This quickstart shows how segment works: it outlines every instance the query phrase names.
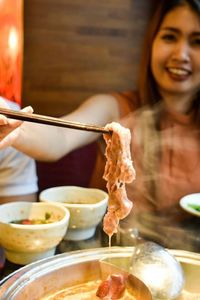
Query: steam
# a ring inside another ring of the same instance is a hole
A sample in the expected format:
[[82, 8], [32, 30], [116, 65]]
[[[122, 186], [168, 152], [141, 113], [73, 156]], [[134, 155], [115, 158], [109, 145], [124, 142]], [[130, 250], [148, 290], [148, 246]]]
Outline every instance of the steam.
[[[190, 222], [189, 216], [180, 208], [179, 202], [181, 197], [191, 192], [190, 181], [190, 175], [197, 167], [197, 162], [192, 159], [194, 152], [199, 146], [195, 144], [194, 135], [200, 134], [197, 131], [187, 130], [185, 124], [190, 121], [190, 116], [185, 116], [179, 120], [179, 116], [167, 114], [163, 114], [164, 108], [160, 103], [153, 109], [145, 107], [135, 112], [130, 114], [122, 120], [122, 125], [131, 129], [132, 137], [132, 158], [136, 171], [136, 181], [131, 185], [127, 185], [127, 192], [128, 196], [133, 202], [133, 208], [129, 217], [125, 219], [121, 225], [124, 230], [139, 229], [139, 235], [157, 242], [169, 248], [183, 249], [196, 252], [200, 250], [200, 238], [198, 230], [199, 225]], [[131, 236], [127, 235], [128, 244], [131, 244]], [[185, 159], [187, 155], [191, 160]], [[177, 186], [181, 185], [181, 189]], [[132, 244], [134, 243], [132, 238]]]

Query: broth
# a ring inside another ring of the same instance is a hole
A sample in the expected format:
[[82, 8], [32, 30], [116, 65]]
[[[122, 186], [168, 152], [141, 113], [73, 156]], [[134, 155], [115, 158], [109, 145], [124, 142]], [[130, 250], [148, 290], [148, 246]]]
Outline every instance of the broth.
[[[40, 299], [41, 300], [90, 300], [100, 300], [100, 298], [96, 296], [96, 292], [99, 286], [102, 281], [100, 280], [96, 280], [98, 281], [93, 281], [86, 283], [81, 284], [66, 288], [48, 296], [46, 296]], [[130, 293], [126, 290], [124, 294], [120, 299], [121, 300], [136, 300], [136, 298], [129, 294]]]
[[74, 199], [70, 199], [63, 202], [63, 203], [70, 204], [94, 204], [99, 202], [103, 200], [96, 197], [88, 198], [90, 197], [85, 198], [87, 197], [77, 197]]

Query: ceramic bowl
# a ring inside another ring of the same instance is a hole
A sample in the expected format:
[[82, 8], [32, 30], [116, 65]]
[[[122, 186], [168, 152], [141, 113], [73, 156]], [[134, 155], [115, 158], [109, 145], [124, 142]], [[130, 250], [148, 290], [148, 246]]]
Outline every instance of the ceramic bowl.
[[60, 186], [58, 187], [53, 187], [45, 190], [41, 192], [39, 196], [39, 200], [45, 202], [54, 202], [59, 203], [63, 206], [69, 209], [70, 213], [70, 218], [68, 230], [64, 239], [69, 240], [82, 240], [90, 238], [94, 235], [97, 226], [101, 221], [106, 211], [108, 200], [108, 194], [100, 189], [87, 188], [75, 186]]
[[[12, 202], [10, 203], [0, 205], [0, 246], [4, 248], [6, 258], [10, 261], [14, 263], [23, 265], [54, 255], [56, 247], [65, 235], [67, 230], [70, 216], [69, 212], [66, 208], [56, 204], [50, 203], [43, 203], [37, 202], [33, 203], [27, 202]], [[50, 223], [40, 224], [20, 224], [12, 223], [13, 221], [28, 220], [45, 220], [46, 217]]]

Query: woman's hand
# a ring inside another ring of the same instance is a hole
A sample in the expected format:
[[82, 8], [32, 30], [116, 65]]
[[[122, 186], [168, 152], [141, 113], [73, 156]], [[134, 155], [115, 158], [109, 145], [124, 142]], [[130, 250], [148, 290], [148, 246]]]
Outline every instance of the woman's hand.
[[[0, 149], [2, 149], [12, 145], [17, 138], [18, 138], [20, 130], [20, 127], [23, 122], [21, 121], [16, 120], [12, 120], [3, 115], [0, 114]], [[9, 107], [6, 103], [1, 97], [0, 100], [0, 107], [5, 108], [9, 108]], [[32, 107], [31, 108], [30, 106], [20, 110], [28, 113], [32, 113], [33, 111]]]

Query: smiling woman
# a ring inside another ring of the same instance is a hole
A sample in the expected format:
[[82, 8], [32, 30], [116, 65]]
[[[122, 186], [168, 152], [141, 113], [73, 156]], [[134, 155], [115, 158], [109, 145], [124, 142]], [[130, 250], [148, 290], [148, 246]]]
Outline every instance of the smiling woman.
[[[199, 89], [200, 65], [200, 58], [199, 54], [200, 50], [200, 20], [198, 20], [196, 12], [188, 6], [180, 5], [170, 12], [165, 18], [154, 40], [152, 51], [152, 71], [155, 79], [158, 85], [159, 91], [163, 97], [169, 95], [168, 100], [168, 105], [176, 106], [179, 110], [184, 112], [189, 110], [193, 100], [193, 96]], [[173, 98], [169, 98], [175, 93], [181, 96], [179, 100], [174, 101]], [[177, 14], [181, 16], [181, 18], [176, 18]]]

